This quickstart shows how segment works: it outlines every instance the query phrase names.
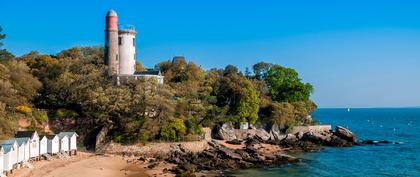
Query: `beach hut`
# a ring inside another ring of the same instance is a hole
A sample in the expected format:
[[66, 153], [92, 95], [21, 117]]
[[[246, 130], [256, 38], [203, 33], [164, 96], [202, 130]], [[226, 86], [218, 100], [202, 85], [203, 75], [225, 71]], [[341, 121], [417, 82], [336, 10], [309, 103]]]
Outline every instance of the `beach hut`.
[[[18, 144], [18, 146], [24, 145], [22, 146], [24, 146], [23, 151], [23, 153], [20, 151], [22, 151], [19, 147], [19, 152], [18, 157], [19, 155], [21, 159], [22, 158], [21, 154], [22, 156], [23, 154], [23, 162], [25, 162], [29, 161], [30, 157], [30, 138], [26, 137], [27, 138], [14, 138], [11, 140], [15, 140]], [[18, 158], [19, 160], [19, 157]]]
[[4, 159], [4, 150], [2, 146], [0, 146], [0, 176], [4, 175], [3, 174], [4, 164], [3, 165]]
[[39, 159], [39, 136], [37, 132], [35, 131], [18, 131], [15, 136], [17, 138], [29, 137], [30, 139], [30, 147], [29, 145], [30, 151], [30, 158]]
[[69, 153], [71, 156], [73, 151], [75, 155], [77, 152], [77, 140], [78, 134], [75, 132], [61, 132], [60, 131], [59, 136], [62, 135], [66, 135], [69, 139]]
[[19, 167], [22, 166], [25, 159], [25, 146], [27, 142], [26, 142], [23, 140], [12, 139], [12, 140], [16, 140], [17, 144], [17, 159], [16, 164], [17, 168], [21, 168]]
[[67, 135], [63, 134], [59, 134], [57, 135], [59, 139], [59, 151], [62, 152], [68, 152], [69, 150], [69, 139]]
[[58, 136], [56, 135], [47, 135], [48, 140], [47, 143], [47, 151], [48, 153], [53, 155], [58, 153], [59, 151], [60, 141]]
[[6, 143], [8, 142], [1, 141], [0, 144], [2, 147], [4, 151], [3, 160], [3, 171], [6, 172], [6, 176], [8, 172], [12, 172], [13, 168], [13, 167], [16, 163], [17, 153], [17, 144], [15, 140], [14, 143], [10, 144]]
[[43, 135], [45, 136], [41, 136], [39, 144], [39, 153], [41, 156], [47, 153], [47, 148], [48, 140], [47, 136]]

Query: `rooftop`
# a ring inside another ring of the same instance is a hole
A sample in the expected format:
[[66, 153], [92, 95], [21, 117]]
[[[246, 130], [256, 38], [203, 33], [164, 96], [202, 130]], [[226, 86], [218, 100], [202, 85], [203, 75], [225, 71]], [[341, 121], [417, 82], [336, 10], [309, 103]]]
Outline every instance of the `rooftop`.
[[117, 13], [112, 9], [110, 9], [107, 13], [106, 17], [107, 16], [113, 16], [117, 17]]
[[145, 71], [137, 71], [133, 74], [136, 75], [156, 75], [160, 76], [161, 75], [160, 71], [156, 70], [147, 70]]

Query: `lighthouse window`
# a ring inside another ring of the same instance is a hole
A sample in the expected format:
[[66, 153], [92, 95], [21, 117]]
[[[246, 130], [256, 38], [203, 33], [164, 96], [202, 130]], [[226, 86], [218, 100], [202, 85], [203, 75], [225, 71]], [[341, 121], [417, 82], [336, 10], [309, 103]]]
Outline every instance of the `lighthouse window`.
[[122, 41], [120, 36], [118, 39], [119, 45], [122, 45]]
[[133, 38], [133, 46], [136, 46], [135, 42], [135, 38]]

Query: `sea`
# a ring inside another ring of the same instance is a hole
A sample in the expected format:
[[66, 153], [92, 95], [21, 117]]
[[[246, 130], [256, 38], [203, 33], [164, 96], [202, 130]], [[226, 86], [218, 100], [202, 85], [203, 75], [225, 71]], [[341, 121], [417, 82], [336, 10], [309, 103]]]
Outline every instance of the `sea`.
[[318, 152], [300, 153], [294, 155], [307, 160], [297, 164], [291, 164], [267, 168], [243, 170], [231, 173], [235, 176], [252, 177], [277, 177], [290, 176], [305, 177], [332, 176], [355, 177], [366, 176], [370, 177], [379, 176], [405, 176], [420, 177], [420, 108], [360, 108], [358, 109], [338, 108], [332, 109], [318, 109], [311, 116], [316, 119], [322, 124], [330, 124], [334, 127], [340, 125], [349, 128], [361, 140], [386, 140], [396, 142], [401, 142], [404, 144], [385, 144], [377, 145], [357, 146], [342, 148], [327, 147]]

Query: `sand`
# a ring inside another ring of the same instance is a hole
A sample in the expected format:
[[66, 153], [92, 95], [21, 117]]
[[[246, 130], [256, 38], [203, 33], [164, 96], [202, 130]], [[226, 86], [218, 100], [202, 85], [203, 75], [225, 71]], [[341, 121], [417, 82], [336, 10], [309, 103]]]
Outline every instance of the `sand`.
[[72, 156], [70, 160], [65, 161], [57, 159], [50, 161], [43, 160], [45, 161], [31, 162], [34, 167], [32, 170], [27, 168], [23, 168], [13, 171], [15, 172], [8, 177], [97, 177], [130, 177], [149, 176], [153, 176], [153, 173], [157, 174], [161, 173], [156, 166], [157, 170], [146, 173], [146, 170], [140, 165], [133, 163], [132, 164], [133, 160], [123, 158], [119, 156], [105, 155], [96, 155], [89, 153], [83, 153], [79, 152], [77, 156]]

